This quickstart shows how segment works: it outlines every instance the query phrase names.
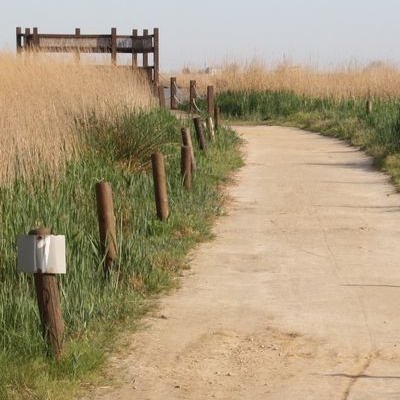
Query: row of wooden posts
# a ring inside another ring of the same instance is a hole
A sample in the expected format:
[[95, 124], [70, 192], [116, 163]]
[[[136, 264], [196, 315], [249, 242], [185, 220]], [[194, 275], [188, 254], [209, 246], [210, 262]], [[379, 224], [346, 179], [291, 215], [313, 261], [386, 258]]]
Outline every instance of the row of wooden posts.
[[[57, 359], [62, 358], [62, 352], [64, 333], [64, 323], [62, 315], [60, 297], [56, 275], [47, 273], [35, 273], [34, 278], [40, 317], [44, 336]], [[96, 184], [95, 186], [100, 243], [104, 257], [104, 274], [106, 279], [112, 273], [117, 257], [117, 251], [116, 220], [114, 212], [112, 191], [111, 184], [103, 181]], [[158, 152], [151, 155], [156, 211], [159, 220], [167, 221], [169, 214], [167, 183], [163, 154]], [[181, 167], [182, 184], [189, 191], [192, 187], [192, 175], [196, 168], [196, 159], [189, 128], [182, 128]], [[208, 141], [215, 141], [215, 125], [218, 126], [218, 120], [212, 121], [211, 117], [207, 118], [206, 123], [209, 139], [207, 140], [203, 127], [203, 120], [199, 117], [194, 117], [193, 122], [199, 149], [206, 152]], [[39, 238], [50, 234], [50, 229], [46, 228], [33, 229], [29, 234], [35, 235]]]

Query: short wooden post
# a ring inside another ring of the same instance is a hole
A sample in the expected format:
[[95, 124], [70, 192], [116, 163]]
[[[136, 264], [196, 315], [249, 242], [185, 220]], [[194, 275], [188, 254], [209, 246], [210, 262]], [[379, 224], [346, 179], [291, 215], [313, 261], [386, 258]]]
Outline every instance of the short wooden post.
[[116, 28], [112, 28], [111, 31], [111, 60], [113, 66], [117, 65], [117, 32]]
[[193, 145], [191, 136], [189, 128], [182, 128], [181, 131], [182, 136], [182, 140], [183, 146], [188, 146], [191, 150], [191, 168], [192, 172], [196, 170], [196, 162]]
[[[55, 357], [59, 360], [62, 355], [62, 351], [64, 336], [64, 321], [62, 316], [59, 290], [56, 275], [54, 274], [36, 272], [34, 275], [35, 286], [43, 335], [46, 341], [48, 341], [54, 352]], [[51, 233], [49, 228], [38, 228], [30, 231], [28, 234], [38, 236], [45, 236]]]
[[156, 204], [157, 216], [161, 221], [166, 221], [169, 215], [168, 197], [167, 193], [166, 176], [164, 162], [164, 158], [163, 154], [158, 152], [151, 155], [152, 168], [154, 185], [155, 200]]
[[159, 29], [157, 28], [153, 28], [153, 65], [154, 73], [153, 77], [155, 85], [159, 85]]
[[164, 86], [162, 85], [158, 85], [158, 90], [159, 104], [160, 108], [166, 109], [166, 103], [164, 90]]
[[201, 118], [199, 117], [197, 117], [193, 119], [193, 120], [195, 128], [197, 140], [200, 148], [200, 150], [205, 151], [207, 147], [206, 141], [204, 136]]
[[17, 27], [16, 30], [16, 48], [17, 54], [21, 54], [22, 50], [22, 29], [21, 27]]
[[194, 80], [190, 80], [190, 84], [189, 95], [190, 96], [189, 100], [190, 112], [194, 113], [196, 110], [195, 100], [196, 98], [196, 81]]
[[220, 111], [218, 107], [215, 107], [214, 110], [214, 127], [217, 132], [219, 128]]
[[207, 96], [208, 110], [208, 114], [209, 116], [213, 115], [214, 109], [214, 87], [212, 86], [207, 86]]
[[39, 42], [38, 29], [39, 28], [35, 27], [33, 29], [33, 45], [35, 49], [35, 50], [39, 50]]
[[215, 139], [215, 134], [214, 129], [213, 120], [211, 116], [208, 116], [206, 120], [206, 123], [209, 136], [212, 141], [216, 140]]
[[176, 77], [171, 77], [170, 80], [170, 104], [171, 110], [176, 110], [177, 108], [177, 88]]
[[105, 257], [103, 266], [105, 275], [105, 277], [108, 277], [113, 267], [114, 262], [117, 257], [116, 225], [116, 223], [114, 212], [111, 183], [105, 182], [98, 182], [95, 187], [97, 204], [97, 209], [99, 228], [100, 243], [101, 245], [102, 253]]
[[188, 146], [182, 146], [181, 149], [181, 173], [184, 187], [189, 190], [191, 189], [191, 180], [192, 158], [191, 148]]

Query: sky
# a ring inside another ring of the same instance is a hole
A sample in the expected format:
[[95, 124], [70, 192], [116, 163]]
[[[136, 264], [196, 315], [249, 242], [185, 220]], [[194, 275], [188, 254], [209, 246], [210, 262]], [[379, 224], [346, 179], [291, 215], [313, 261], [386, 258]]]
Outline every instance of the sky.
[[152, 29], [157, 26], [160, 31], [160, 72], [180, 71], [184, 67], [194, 68], [217, 67], [227, 63], [247, 64], [255, 60], [272, 67], [284, 62], [324, 69], [334, 69], [356, 64], [362, 67], [371, 62], [380, 61], [400, 65], [400, 0], [202, 0], [0, 0], [0, 50], [15, 51], [15, 27], [38, 27], [40, 33], [73, 33], [78, 26], [82, 33], [109, 34], [111, 27], [116, 27], [118, 34], [129, 34], [134, 29]]

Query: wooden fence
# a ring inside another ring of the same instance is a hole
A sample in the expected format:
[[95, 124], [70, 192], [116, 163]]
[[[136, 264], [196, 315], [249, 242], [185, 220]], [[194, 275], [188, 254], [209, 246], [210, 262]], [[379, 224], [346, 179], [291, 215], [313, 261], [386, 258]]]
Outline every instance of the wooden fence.
[[[117, 35], [117, 28], [111, 28], [111, 34], [81, 34], [80, 29], [76, 27], [75, 34], [39, 34], [38, 28], [33, 28], [32, 33], [30, 28], [27, 28], [23, 31], [21, 27], [16, 27], [16, 46], [18, 55], [24, 52], [36, 51], [52, 53], [74, 53], [79, 62], [81, 53], [106, 53], [111, 54], [111, 63], [117, 66], [117, 53], [132, 54], [132, 66], [136, 66], [146, 71], [151, 82], [158, 86], [159, 80], [159, 29], [154, 27], [152, 35], [147, 29], [143, 30], [143, 34], [139, 35], [138, 30], [134, 29], [131, 35]], [[142, 54], [142, 60], [141, 64], [138, 63], [138, 54]], [[152, 60], [149, 60], [149, 55], [152, 55]]]

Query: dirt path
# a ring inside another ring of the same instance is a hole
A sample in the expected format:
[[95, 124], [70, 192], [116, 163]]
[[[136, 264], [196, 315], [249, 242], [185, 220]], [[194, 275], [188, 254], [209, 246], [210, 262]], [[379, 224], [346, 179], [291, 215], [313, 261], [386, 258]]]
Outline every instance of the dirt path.
[[114, 374], [121, 377], [120, 385], [97, 389], [91, 398], [119, 400], [210, 399], [243, 400], [274, 399], [291, 400], [352, 399], [400, 399], [400, 197], [389, 184], [386, 177], [372, 169], [370, 160], [360, 152], [340, 142], [295, 129], [266, 127], [238, 127], [247, 142], [247, 165], [238, 173], [238, 185], [231, 188], [230, 193], [234, 199], [228, 216], [220, 218], [215, 228], [216, 240], [201, 246], [193, 254], [192, 269], [186, 273], [181, 289], [161, 302], [161, 308], [146, 320], [147, 327], [132, 338], [129, 354], [115, 357], [112, 361]]

